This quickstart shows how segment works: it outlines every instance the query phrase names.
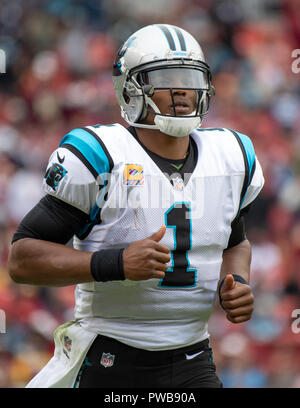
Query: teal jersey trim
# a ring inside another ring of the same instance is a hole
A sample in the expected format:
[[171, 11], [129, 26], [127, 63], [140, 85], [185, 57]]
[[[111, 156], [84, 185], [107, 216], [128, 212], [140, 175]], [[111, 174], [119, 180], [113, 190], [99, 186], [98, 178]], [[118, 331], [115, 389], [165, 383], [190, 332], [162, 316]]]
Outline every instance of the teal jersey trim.
[[[106, 174], [110, 173], [114, 165], [113, 161], [105, 145], [99, 136], [95, 132], [88, 128], [77, 128], [65, 135], [61, 141], [59, 147], [64, 147], [69, 150], [78, 157], [87, 168], [92, 173], [97, 181], [99, 174]], [[99, 191], [101, 191], [94, 206], [91, 210], [89, 216], [89, 221], [81, 231], [76, 235], [80, 240], [85, 239], [90, 233], [94, 226], [101, 223], [101, 218], [100, 216], [102, 203], [107, 192], [107, 183], [104, 183], [103, 186], [99, 185]]]
[[82, 129], [75, 129], [71, 131], [71, 132], [64, 136], [60, 143], [59, 147], [63, 147], [65, 145], [72, 146], [79, 151], [82, 155], [92, 167], [98, 175], [102, 173], [109, 173], [111, 170], [111, 166], [110, 159], [107, 154], [102, 147], [100, 138], [96, 135], [91, 134], [89, 131]]
[[255, 160], [255, 151], [251, 139], [247, 136], [231, 129], [229, 129], [233, 134], [236, 138], [242, 151], [243, 156], [245, 165], [245, 175], [244, 182], [241, 194], [239, 209], [239, 213], [242, 207], [246, 194], [248, 188], [251, 183], [255, 170], [256, 165]]
[[251, 173], [252, 175], [252, 170], [255, 160], [255, 152], [251, 139], [246, 135], [236, 132], [240, 139], [243, 145], [247, 159], [249, 167], [248, 185], [248, 187], [251, 181], [250, 178]]

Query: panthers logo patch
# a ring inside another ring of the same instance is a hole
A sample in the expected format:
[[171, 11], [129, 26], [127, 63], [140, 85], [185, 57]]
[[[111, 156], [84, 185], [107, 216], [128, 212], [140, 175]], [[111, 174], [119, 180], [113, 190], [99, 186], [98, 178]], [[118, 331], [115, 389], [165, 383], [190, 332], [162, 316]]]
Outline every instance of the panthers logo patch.
[[47, 184], [55, 191], [60, 182], [65, 176], [68, 173], [66, 169], [61, 165], [57, 163], [53, 163], [51, 167], [48, 168], [44, 177]]

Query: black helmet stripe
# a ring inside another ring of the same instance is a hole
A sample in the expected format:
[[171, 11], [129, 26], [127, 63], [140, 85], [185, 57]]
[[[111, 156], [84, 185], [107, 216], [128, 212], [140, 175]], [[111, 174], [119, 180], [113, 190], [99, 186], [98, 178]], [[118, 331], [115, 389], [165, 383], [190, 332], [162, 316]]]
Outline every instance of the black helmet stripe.
[[176, 48], [174, 40], [170, 31], [165, 25], [159, 25], [159, 27], [163, 32], [168, 42], [170, 49], [174, 51], [176, 50]]
[[181, 31], [178, 27], [174, 27], [175, 30], [178, 37], [181, 49], [181, 51], [185, 51], [187, 50], [185, 40], [183, 35]]

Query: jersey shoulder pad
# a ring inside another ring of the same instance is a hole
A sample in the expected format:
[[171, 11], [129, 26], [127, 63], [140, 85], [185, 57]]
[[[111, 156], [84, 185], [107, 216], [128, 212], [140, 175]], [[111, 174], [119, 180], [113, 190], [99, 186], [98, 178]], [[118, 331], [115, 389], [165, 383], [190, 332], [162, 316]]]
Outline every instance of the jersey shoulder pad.
[[246, 135], [231, 129], [228, 129], [235, 137], [241, 149], [243, 155], [245, 167], [245, 174], [244, 181], [241, 194], [240, 203], [240, 209], [244, 208], [253, 201], [258, 195], [262, 188], [264, 184], [264, 179], [261, 167], [257, 158], [253, 144], [249, 136]]
[[[43, 181], [43, 188], [45, 192], [89, 214], [95, 204], [97, 193], [99, 189], [99, 178], [96, 177], [95, 169], [91, 170], [91, 166], [89, 162], [81, 152], [86, 146], [86, 152], [92, 156], [91, 150], [87, 144], [75, 135], [74, 137], [68, 136], [67, 140], [71, 143], [61, 143], [61, 147], [55, 150], [50, 157]], [[93, 157], [87, 156], [95, 161], [99, 154], [97, 150]], [[103, 168], [106, 169], [103, 164]]]
[[99, 174], [107, 173], [110, 173], [114, 164], [111, 156], [100, 136], [95, 132], [89, 128], [79, 128], [72, 130], [64, 136], [60, 143], [59, 147], [62, 147], [72, 152], [88, 169], [95, 178], [96, 180]]
[[243, 155], [245, 167], [245, 180], [243, 188], [243, 195], [244, 195], [248, 187], [251, 183], [255, 170], [256, 166], [256, 156], [253, 144], [250, 138], [246, 135], [231, 129], [227, 129], [235, 136]]

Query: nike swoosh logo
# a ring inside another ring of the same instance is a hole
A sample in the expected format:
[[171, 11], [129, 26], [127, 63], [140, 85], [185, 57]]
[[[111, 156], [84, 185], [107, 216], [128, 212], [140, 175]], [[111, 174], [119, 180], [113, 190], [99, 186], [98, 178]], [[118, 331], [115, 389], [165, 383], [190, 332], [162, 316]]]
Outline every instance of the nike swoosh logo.
[[62, 164], [64, 162], [65, 158], [65, 156], [62, 158], [60, 157], [58, 151], [57, 153], [57, 157], [60, 164]]
[[192, 359], [201, 354], [205, 351], [203, 350], [199, 352], [191, 355], [185, 354], [186, 355], [186, 359], [188, 360]]

